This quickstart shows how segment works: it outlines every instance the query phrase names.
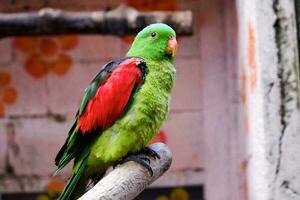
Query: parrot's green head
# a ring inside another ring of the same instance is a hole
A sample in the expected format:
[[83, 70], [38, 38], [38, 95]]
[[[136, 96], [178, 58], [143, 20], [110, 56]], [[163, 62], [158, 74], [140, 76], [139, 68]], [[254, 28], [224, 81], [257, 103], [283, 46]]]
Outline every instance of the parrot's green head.
[[137, 35], [127, 55], [130, 56], [137, 56], [143, 58], [154, 60], [168, 60], [173, 63], [174, 58], [177, 48], [176, 34], [174, 30], [169, 26], [165, 24], [161, 23], [155, 23], [157, 24], [152, 24], [146, 27], [141, 31]]

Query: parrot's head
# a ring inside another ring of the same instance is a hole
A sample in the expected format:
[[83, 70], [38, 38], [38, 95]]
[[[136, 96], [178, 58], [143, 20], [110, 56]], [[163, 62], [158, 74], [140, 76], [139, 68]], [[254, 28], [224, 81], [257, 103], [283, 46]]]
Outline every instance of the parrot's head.
[[142, 58], [146, 58], [154, 60], [158, 60], [167, 59], [173, 62], [176, 53], [177, 47], [176, 34], [174, 30], [169, 26], [165, 24], [161, 23], [155, 23], [157, 24], [152, 24], [146, 27], [141, 31], [137, 35], [128, 53], [129, 56], [138, 56]]

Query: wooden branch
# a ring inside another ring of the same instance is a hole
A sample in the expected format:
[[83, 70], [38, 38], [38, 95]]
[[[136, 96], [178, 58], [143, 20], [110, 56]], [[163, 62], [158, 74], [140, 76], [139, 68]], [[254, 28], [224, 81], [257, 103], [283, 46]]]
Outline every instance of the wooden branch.
[[172, 157], [171, 153], [169, 149], [165, 144], [161, 143], [156, 143], [150, 146], [150, 147], [158, 153], [162, 157], [159, 159], [148, 158], [151, 160], [150, 166], [152, 167], [154, 173], [152, 177], [150, 176], [149, 171], [139, 164], [135, 162], [131, 161], [123, 164], [112, 171], [102, 179], [91, 189], [80, 198], [80, 200], [113, 200], [117, 199], [122, 200], [129, 200], [133, 199], [149, 185], [164, 173], [170, 166], [172, 161]]
[[168, 24], [174, 28], [178, 35], [192, 35], [192, 15], [191, 11], [161, 12], [139, 12], [132, 8], [122, 5], [115, 9], [110, 11], [84, 12], [68, 12], [60, 10], [48, 8], [44, 8], [37, 12], [19, 13], [10, 14], [0, 13], [0, 37], [30, 35], [79, 34], [108, 34], [121, 36], [131, 34], [135, 34], [143, 28], [151, 23], [162, 22]]

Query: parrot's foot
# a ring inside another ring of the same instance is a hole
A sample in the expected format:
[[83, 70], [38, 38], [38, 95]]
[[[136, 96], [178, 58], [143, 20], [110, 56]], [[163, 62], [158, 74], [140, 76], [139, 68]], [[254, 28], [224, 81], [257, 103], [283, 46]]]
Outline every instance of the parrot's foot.
[[146, 147], [140, 151], [140, 153], [151, 156], [155, 159], [160, 159], [160, 155], [155, 151], [148, 147]]
[[148, 170], [151, 176], [153, 176], [153, 171], [150, 165], [150, 159], [146, 156], [150, 156], [154, 158], [155, 159], [159, 159], [161, 158], [159, 154], [155, 151], [148, 147], [145, 147], [137, 154], [130, 155], [124, 158], [119, 162], [115, 165], [112, 167], [115, 168], [116, 166], [117, 165], [122, 164], [129, 161], [134, 161], [138, 163], [144, 167]]
[[151, 176], [153, 176], [153, 171], [150, 165], [149, 166], [150, 162], [150, 159], [146, 156], [142, 154], [139, 154], [135, 155], [130, 155], [127, 157], [123, 159], [118, 163], [121, 164], [125, 163], [129, 161], [134, 161], [138, 163], [144, 167], [148, 170]]

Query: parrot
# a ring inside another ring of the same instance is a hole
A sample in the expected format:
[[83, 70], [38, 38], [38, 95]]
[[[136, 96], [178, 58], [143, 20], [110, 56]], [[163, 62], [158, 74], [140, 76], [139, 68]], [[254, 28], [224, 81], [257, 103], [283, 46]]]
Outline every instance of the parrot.
[[147, 26], [138, 33], [135, 38], [125, 57], [114, 60], [104, 65], [85, 90], [84, 94], [75, 117], [74, 123], [71, 127], [65, 142], [57, 154], [55, 160], [56, 169], [54, 175], [56, 175], [72, 160], [74, 160], [73, 167], [70, 178], [59, 198], [60, 200], [77, 199], [84, 193], [88, 186], [90, 180], [96, 181], [101, 179], [108, 168], [123, 162], [134, 161], [142, 165], [146, 168], [153, 174], [152, 170], [146, 157], [140, 156], [138, 153], [142, 152], [148, 155], [159, 159], [159, 155], [147, 146], [158, 131], [167, 117], [170, 107], [171, 92], [176, 78], [176, 70], [174, 66], [174, 60], [177, 49], [176, 32], [169, 26], [162, 23], [156, 23]]

